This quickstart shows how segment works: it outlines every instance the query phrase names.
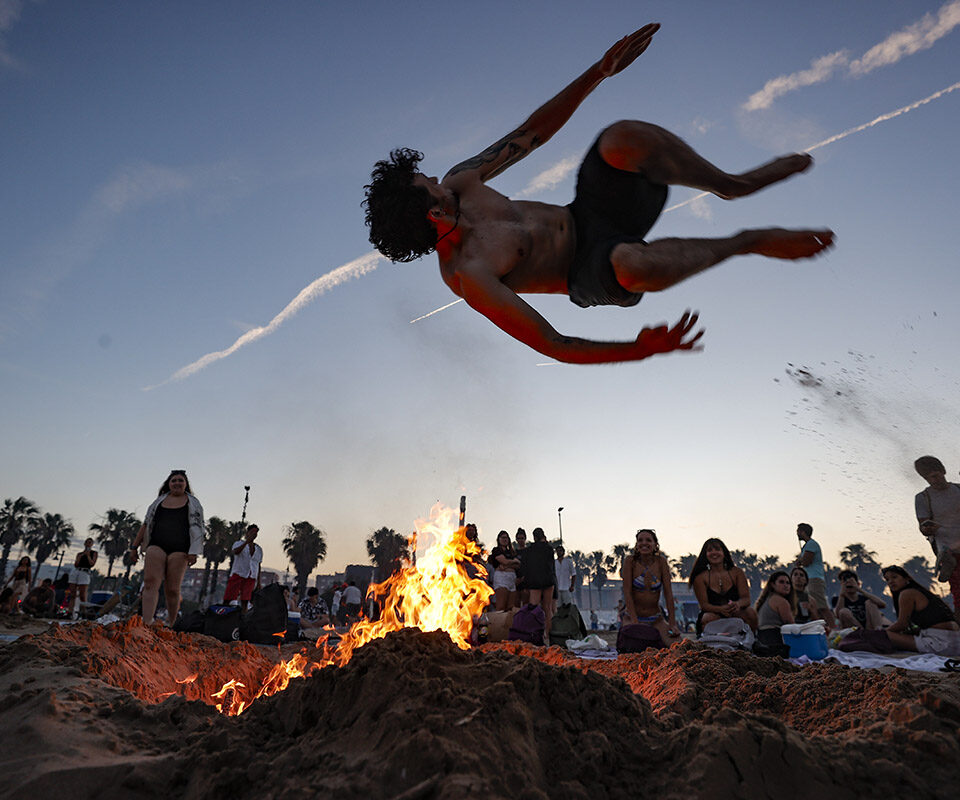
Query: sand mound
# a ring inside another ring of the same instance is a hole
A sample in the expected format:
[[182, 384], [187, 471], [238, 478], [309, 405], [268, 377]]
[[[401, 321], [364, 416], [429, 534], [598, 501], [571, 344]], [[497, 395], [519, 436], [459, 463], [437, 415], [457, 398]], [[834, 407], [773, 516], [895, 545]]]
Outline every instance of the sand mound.
[[239, 718], [224, 718], [206, 704], [184, 698], [183, 673], [202, 668], [197, 697], [245, 667], [251, 680], [269, 670], [272, 658], [256, 648], [150, 629], [131, 623], [98, 631], [90, 625], [33, 637], [0, 650], [0, 728], [4, 735], [2, 797], [47, 796], [67, 780], [75, 797], [251, 798], [335, 794], [339, 798], [533, 798], [808, 797], [814, 792], [849, 798], [904, 792], [923, 797], [952, 797], [960, 720], [960, 686], [955, 676], [868, 672], [832, 665], [798, 668], [775, 660], [710, 651], [689, 644], [606, 662], [583, 662], [558, 649], [511, 644], [460, 652], [445, 635], [405, 630], [360, 649], [346, 667], [323, 669], [280, 694], [259, 700]]

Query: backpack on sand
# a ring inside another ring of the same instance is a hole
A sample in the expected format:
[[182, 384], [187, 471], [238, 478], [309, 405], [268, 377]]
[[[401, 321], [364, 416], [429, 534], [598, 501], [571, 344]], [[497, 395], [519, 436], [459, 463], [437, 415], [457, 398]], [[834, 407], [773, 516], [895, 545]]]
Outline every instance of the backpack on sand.
[[288, 626], [288, 614], [282, 587], [278, 582], [254, 591], [251, 601], [251, 610], [244, 616], [240, 625], [240, 638], [253, 643], [262, 644], [276, 644], [282, 641], [286, 634]]
[[238, 641], [240, 637], [241, 611], [239, 607], [231, 606], [213, 605], [204, 614], [202, 633], [224, 642]]
[[537, 605], [528, 604], [515, 611], [509, 634], [508, 639], [528, 642], [537, 645], [544, 645], [545, 615], [543, 609]]
[[661, 649], [667, 647], [662, 638], [659, 630], [654, 626], [643, 623], [635, 623], [622, 626], [618, 634], [616, 648], [618, 653], [639, 653], [649, 648]]
[[576, 604], [571, 603], [558, 606], [556, 613], [552, 617], [550, 635], [549, 633], [550, 645], [565, 647], [566, 641], [571, 639], [578, 640], [585, 638], [587, 634], [586, 627]]
[[755, 640], [755, 636], [751, 628], [744, 620], [737, 618], [729, 618], [711, 621], [705, 624], [700, 639], [700, 643], [719, 650], [742, 650], [751, 651]]

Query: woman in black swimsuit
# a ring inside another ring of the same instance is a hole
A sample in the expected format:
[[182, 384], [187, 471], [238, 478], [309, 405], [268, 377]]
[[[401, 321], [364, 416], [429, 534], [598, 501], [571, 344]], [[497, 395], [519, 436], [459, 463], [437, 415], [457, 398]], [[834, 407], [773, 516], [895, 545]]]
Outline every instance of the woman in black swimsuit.
[[701, 609], [696, 622], [696, 634], [701, 636], [704, 625], [715, 620], [730, 618], [741, 618], [756, 632], [758, 622], [757, 613], [750, 605], [749, 587], [743, 570], [735, 566], [729, 551], [725, 544], [718, 538], [711, 538], [705, 542], [691, 571], [689, 582], [696, 596]]
[[192, 495], [185, 470], [173, 470], [161, 487], [158, 497], [147, 510], [146, 517], [131, 547], [134, 559], [138, 558], [140, 547], [144, 552], [144, 580], [142, 594], [142, 616], [146, 625], [153, 622], [159, 598], [159, 586], [163, 582], [168, 614], [168, 622], [172, 627], [179, 610], [182, 579], [187, 568], [195, 563], [202, 549], [203, 531], [203, 510], [198, 500]]

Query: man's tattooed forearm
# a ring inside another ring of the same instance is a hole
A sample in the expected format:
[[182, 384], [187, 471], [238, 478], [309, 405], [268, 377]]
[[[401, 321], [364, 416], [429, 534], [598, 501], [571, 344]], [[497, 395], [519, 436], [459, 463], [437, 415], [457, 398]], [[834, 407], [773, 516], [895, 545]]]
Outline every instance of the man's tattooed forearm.
[[492, 178], [522, 158], [532, 149], [539, 145], [539, 140], [535, 137], [532, 141], [530, 147], [521, 146], [515, 141], [527, 135], [525, 130], [517, 129], [506, 136], [476, 156], [459, 163], [450, 170], [448, 174], [452, 175], [460, 172], [479, 168], [500, 159], [506, 150], [506, 156], [494, 172], [490, 173], [487, 177]]

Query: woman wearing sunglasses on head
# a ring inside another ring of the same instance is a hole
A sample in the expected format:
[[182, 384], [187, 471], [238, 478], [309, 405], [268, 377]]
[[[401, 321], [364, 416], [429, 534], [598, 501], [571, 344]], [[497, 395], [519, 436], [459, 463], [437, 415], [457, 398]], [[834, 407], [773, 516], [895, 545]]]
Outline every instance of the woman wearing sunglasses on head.
[[146, 624], [153, 623], [159, 596], [159, 585], [163, 582], [168, 614], [168, 624], [173, 626], [179, 610], [181, 585], [185, 571], [196, 562], [202, 551], [204, 524], [202, 505], [191, 492], [188, 479], [184, 470], [173, 470], [160, 488], [158, 497], [148, 508], [144, 520], [131, 548], [135, 559], [142, 549], [144, 556], [144, 580], [142, 594], [142, 616]]

